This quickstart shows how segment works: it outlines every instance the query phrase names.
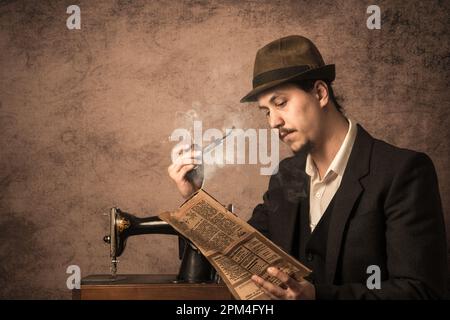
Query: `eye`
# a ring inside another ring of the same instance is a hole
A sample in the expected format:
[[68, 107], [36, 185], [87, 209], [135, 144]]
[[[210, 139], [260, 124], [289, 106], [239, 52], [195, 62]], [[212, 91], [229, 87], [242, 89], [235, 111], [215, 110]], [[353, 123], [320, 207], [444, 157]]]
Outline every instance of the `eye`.
[[270, 114], [270, 109], [265, 107], [261, 107], [259, 108], [262, 114], [264, 114], [267, 118]]
[[281, 101], [276, 104], [276, 107], [281, 108], [285, 106], [287, 101], [285, 100]]

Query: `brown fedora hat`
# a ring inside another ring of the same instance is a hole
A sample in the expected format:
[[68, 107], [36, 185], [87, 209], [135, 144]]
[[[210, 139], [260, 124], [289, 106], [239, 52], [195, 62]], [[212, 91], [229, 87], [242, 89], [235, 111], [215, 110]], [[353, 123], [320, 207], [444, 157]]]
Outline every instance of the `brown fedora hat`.
[[302, 36], [293, 35], [278, 39], [270, 43], [259, 49], [256, 55], [253, 76], [253, 89], [239, 102], [247, 102], [256, 101], [258, 95], [264, 91], [283, 83], [294, 81], [313, 79], [317, 79], [333, 81], [335, 78], [335, 65], [325, 65], [324, 61], [319, 51], [312, 41]]

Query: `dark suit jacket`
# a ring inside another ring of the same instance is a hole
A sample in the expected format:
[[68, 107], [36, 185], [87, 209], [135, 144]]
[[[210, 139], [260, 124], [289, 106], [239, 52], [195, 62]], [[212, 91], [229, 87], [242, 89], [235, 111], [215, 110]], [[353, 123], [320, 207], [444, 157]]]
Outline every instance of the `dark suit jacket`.
[[[432, 161], [425, 154], [395, 147], [370, 136], [362, 127], [358, 125], [357, 136], [339, 189], [336, 193], [328, 233], [325, 269], [326, 283], [316, 285], [316, 298], [321, 299], [393, 299], [442, 298], [446, 294], [447, 258], [445, 229], [437, 178]], [[309, 177], [305, 172], [306, 154], [300, 154], [281, 161], [278, 173], [271, 177], [268, 191], [263, 195], [264, 202], [255, 208], [249, 223], [289, 253], [293, 254], [294, 234], [296, 217], [303, 201], [309, 201], [308, 189]], [[378, 265], [381, 270], [381, 289], [367, 289], [366, 282], [371, 273], [367, 273], [368, 265]]]

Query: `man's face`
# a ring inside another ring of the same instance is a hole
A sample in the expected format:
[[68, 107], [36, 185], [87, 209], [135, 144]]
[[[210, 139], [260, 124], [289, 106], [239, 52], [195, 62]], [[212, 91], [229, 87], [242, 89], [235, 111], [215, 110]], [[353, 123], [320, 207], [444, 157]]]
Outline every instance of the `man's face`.
[[320, 128], [322, 112], [319, 101], [314, 89], [309, 93], [300, 89], [296, 86], [292, 84], [286, 84], [274, 88], [262, 93], [258, 98], [259, 108], [264, 111], [267, 117], [270, 127], [279, 129], [280, 133], [280, 139], [290, 147], [293, 152], [298, 152], [305, 148], [311, 147], [320, 135], [321, 127]]

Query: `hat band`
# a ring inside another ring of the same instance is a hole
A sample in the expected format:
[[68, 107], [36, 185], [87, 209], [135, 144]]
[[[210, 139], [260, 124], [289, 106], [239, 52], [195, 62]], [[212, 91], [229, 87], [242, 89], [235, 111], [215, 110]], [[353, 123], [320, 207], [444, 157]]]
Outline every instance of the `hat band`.
[[284, 79], [306, 71], [311, 68], [307, 65], [302, 65], [300, 66], [294, 66], [271, 70], [260, 74], [253, 78], [253, 88], [255, 88], [266, 83], [277, 80]]

